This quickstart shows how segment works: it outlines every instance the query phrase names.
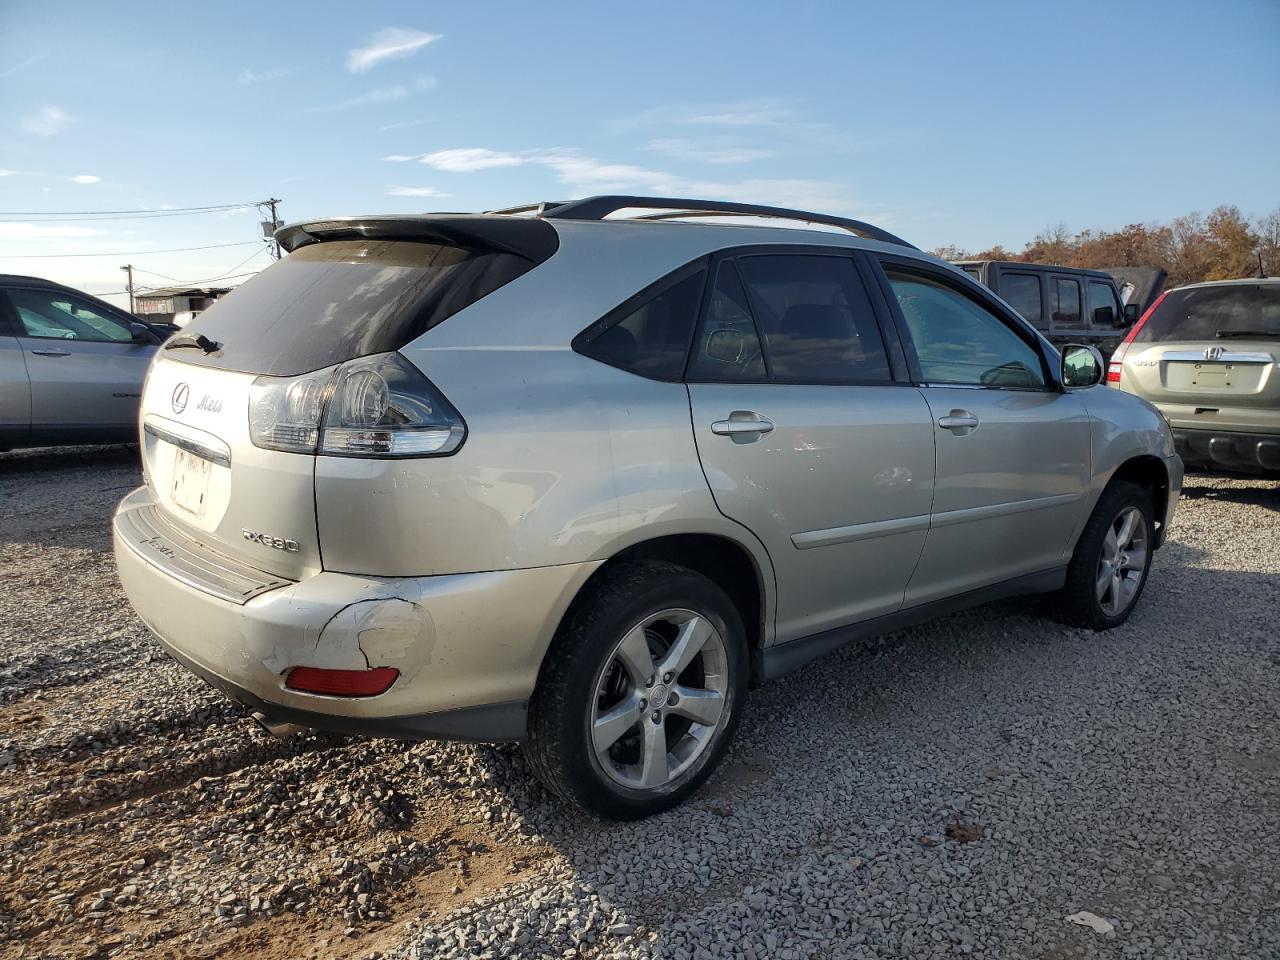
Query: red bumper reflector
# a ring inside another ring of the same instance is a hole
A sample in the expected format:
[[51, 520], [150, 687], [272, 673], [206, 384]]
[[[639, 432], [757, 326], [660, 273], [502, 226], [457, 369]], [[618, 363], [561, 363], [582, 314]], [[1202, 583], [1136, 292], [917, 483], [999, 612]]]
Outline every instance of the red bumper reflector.
[[287, 673], [285, 688], [296, 691], [333, 696], [354, 697], [376, 696], [388, 690], [399, 676], [397, 668], [382, 667], [365, 670], [338, 670], [307, 667], [294, 667]]

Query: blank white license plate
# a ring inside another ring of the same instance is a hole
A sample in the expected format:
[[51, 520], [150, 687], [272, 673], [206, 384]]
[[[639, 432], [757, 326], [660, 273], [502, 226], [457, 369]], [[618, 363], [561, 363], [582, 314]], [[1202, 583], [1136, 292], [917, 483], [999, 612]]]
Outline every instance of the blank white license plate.
[[197, 516], [204, 516], [206, 511], [207, 497], [213, 463], [185, 450], [177, 449], [175, 457], [172, 486], [172, 500], [176, 506]]

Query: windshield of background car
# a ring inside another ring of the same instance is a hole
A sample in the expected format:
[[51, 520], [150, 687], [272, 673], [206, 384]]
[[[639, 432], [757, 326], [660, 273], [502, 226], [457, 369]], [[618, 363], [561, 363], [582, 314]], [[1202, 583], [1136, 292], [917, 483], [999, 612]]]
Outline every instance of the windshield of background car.
[[1134, 342], [1151, 342], [1171, 340], [1214, 340], [1223, 332], [1226, 336], [1255, 334], [1280, 338], [1280, 283], [1260, 283], [1197, 287], [1169, 291], [1134, 337]]

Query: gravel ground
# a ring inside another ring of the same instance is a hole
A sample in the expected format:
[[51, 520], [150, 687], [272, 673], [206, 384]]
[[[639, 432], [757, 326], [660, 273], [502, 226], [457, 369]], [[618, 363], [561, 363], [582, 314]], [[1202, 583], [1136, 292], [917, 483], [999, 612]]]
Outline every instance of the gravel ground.
[[[1190, 475], [1170, 544], [1158, 554], [1143, 603], [1125, 628], [1100, 636], [1041, 621], [1031, 600], [990, 605], [833, 656], [752, 694], [734, 753], [706, 790], [683, 808], [635, 825], [600, 824], [553, 800], [530, 778], [519, 748], [405, 743], [310, 735], [275, 742], [153, 648], [122, 597], [110, 560], [110, 508], [139, 479], [135, 453], [124, 447], [0, 454], [0, 956], [295, 957], [934, 957], [1280, 957], [1280, 482]], [[1108, 935], [1064, 919], [1085, 910], [1115, 927]]]

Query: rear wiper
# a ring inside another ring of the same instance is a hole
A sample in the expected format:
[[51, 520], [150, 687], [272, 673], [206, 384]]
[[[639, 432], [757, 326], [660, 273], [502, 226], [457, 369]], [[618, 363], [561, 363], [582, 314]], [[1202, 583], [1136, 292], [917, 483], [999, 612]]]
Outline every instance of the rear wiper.
[[204, 334], [195, 335], [183, 333], [175, 335], [165, 342], [164, 349], [167, 350], [185, 348], [197, 348], [207, 355], [215, 352], [221, 349], [221, 344], [208, 338]]

